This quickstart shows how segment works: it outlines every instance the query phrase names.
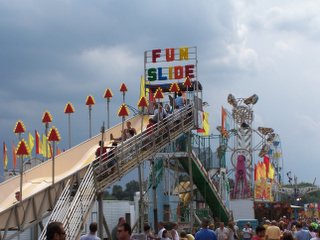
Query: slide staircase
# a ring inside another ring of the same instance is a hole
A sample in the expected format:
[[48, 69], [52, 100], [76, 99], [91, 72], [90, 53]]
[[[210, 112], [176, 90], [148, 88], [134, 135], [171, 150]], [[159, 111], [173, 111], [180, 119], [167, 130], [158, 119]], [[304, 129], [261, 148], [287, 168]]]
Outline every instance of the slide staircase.
[[129, 139], [115, 149], [114, 157], [104, 160], [98, 159], [92, 163], [95, 171], [97, 182], [97, 190], [101, 191], [112, 184], [135, 168], [143, 161], [152, 158], [155, 154], [159, 152], [170, 142], [176, 139], [183, 134], [188, 132], [194, 128], [194, 119], [193, 110], [190, 105], [190, 108], [184, 108], [174, 114], [170, 115], [159, 123], [153, 126], [152, 130], [147, 130]]
[[[49, 220], [47, 224], [53, 221], [57, 221], [62, 222], [65, 227], [66, 239], [77, 239], [85, 221], [87, 215], [90, 211], [96, 197], [96, 191], [93, 171], [92, 164], [90, 164], [79, 186], [77, 183], [72, 186], [68, 184], [58, 200], [50, 216]], [[46, 239], [46, 226], [40, 235], [39, 239], [44, 240]]]
[[[10, 239], [29, 227], [38, 223], [53, 213], [52, 220], [57, 220], [62, 221], [69, 230], [70, 239], [79, 235], [82, 225], [86, 218], [95, 199], [97, 193], [104, 191], [104, 189], [117, 181], [134, 169], [142, 162], [149, 159], [163, 148], [171, 141], [188, 132], [194, 128], [195, 117], [193, 105], [188, 105], [165, 118], [150, 129], [145, 130], [120, 144], [114, 149], [112, 155], [107, 153], [96, 159], [94, 155], [98, 143], [102, 136], [100, 134], [57, 156], [55, 160], [55, 166], [56, 172], [55, 181], [51, 181], [52, 177], [51, 172], [53, 161], [49, 160], [31, 169], [25, 173], [24, 178], [27, 183], [23, 185], [23, 200], [20, 202], [14, 200], [14, 193], [19, 187], [19, 176], [12, 178], [0, 185], [0, 191], [5, 194], [10, 194], [0, 199], [0, 239]], [[145, 128], [148, 120], [149, 116], [137, 116], [129, 120], [139, 133], [139, 125]], [[105, 132], [105, 142], [108, 142], [110, 133], [120, 133], [121, 129], [121, 123]], [[78, 189], [73, 188], [78, 184], [80, 184]], [[74, 190], [76, 190], [74, 197], [71, 196]], [[11, 229], [14, 233], [10, 234]]]

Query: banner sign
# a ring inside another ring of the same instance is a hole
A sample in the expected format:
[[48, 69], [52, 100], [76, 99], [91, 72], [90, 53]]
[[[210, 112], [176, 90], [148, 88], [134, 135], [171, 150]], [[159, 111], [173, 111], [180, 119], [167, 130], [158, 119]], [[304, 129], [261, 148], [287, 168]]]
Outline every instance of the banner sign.
[[145, 52], [144, 60], [145, 64], [145, 80], [153, 83], [174, 80], [183, 80], [187, 77], [190, 77], [192, 79], [196, 79], [197, 50], [196, 47], [182, 47], [180, 48], [175, 48], [157, 49], [146, 51]]
[[255, 181], [254, 194], [254, 196], [255, 200], [272, 201], [273, 201], [272, 190], [272, 183], [271, 183], [265, 180], [267, 179], [262, 178], [262, 179]]

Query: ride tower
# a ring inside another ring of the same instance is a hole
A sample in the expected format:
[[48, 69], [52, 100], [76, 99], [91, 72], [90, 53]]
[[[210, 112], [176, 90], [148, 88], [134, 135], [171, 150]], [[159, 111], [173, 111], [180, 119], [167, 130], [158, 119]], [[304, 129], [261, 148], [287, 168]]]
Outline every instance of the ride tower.
[[253, 106], [258, 102], [258, 96], [255, 94], [248, 98], [236, 98], [231, 94], [229, 94], [227, 99], [229, 104], [233, 107], [232, 110], [232, 117], [234, 121], [234, 130], [236, 133], [234, 136], [234, 147], [232, 148], [231, 161], [232, 167], [234, 168], [235, 176], [234, 186], [231, 195], [233, 199], [244, 199], [252, 197], [252, 187], [253, 183], [252, 178], [253, 174], [252, 159], [253, 147], [252, 138], [253, 132], [252, 128], [253, 116]]

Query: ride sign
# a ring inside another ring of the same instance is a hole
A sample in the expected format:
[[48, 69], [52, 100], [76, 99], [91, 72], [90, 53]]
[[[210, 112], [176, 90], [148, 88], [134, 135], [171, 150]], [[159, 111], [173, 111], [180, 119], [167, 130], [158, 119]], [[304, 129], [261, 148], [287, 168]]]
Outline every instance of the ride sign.
[[183, 47], [177, 48], [156, 49], [148, 51], [145, 51], [145, 80], [152, 82], [156, 81], [177, 80], [184, 79], [187, 77], [194, 79], [196, 76], [196, 72], [197, 52], [196, 47]]

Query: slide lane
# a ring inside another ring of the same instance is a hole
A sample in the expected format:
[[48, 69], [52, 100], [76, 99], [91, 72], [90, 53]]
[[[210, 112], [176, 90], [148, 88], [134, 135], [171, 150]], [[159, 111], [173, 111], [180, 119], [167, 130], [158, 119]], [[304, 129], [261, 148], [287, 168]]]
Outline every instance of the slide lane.
[[[207, 172], [204, 168], [202, 164], [193, 151], [192, 150], [191, 156], [192, 162], [192, 166], [193, 180], [195, 184], [211, 210], [214, 216], [219, 218], [219, 219], [227, 224], [230, 219], [230, 214], [223, 202], [217, 190], [209, 178]], [[179, 158], [181, 164], [187, 173], [188, 171], [189, 173], [188, 157]]]
[[[56, 183], [79, 171], [90, 164], [95, 158], [95, 152], [102, 137], [101, 133], [64, 152], [55, 157], [55, 176], [54, 181]], [[35, 194], [49, 187], [52, 183], [52, 159], [50, 159], [30, 169], [23, 173], [23, 183], [22, 194], [23, 200], [31, 197]], [[20, 175], [17, 175], [0, 184], [0, 221], [1, 219], [1, 213], [19, 203], [15, 198], [15, 192], [20, 191]], [[121, 123], [105, 131], [104, 140], [108, 146], [110, 143], [110, 134], [112, 133], [114, 137], [119, 137], [122, 129], [122, 125]], [[138, 115], [126, 121], [131, 121], [132, 125], [137, 131], [137, 133], [141, 133], [141, 126], [142, 116]], [[143, 131], [148, 123], [149, 116], [147, 115], [143, 117]]]

